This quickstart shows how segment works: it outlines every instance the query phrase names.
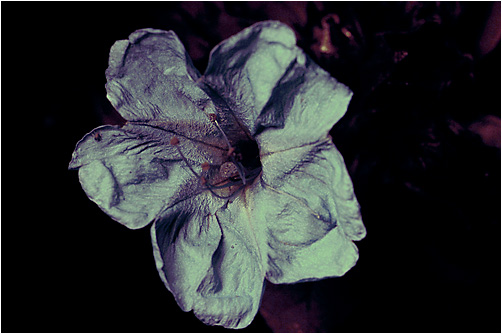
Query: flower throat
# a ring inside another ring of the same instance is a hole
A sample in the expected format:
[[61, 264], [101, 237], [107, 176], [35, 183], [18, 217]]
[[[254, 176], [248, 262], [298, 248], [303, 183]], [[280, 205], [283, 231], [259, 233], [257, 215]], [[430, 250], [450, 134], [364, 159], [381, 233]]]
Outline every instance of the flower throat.
[[218, 198], [228, 199], [239, 193], [246, 185], [252, 183], [257, 176], [261, 173], [261, 163], [259, 157], [259, 149], [257, 143], [249, 135], [247, 140], [238, 140], [233, 144], [220, 125], [215, 113], [208, 114], [209, 119], [215, 126], [221, 134], [227, 146], [224, 160], [222, 164], [216, 166], [205, 162], [201, 164], [201, 174], [197, 173], [183, 153], [179, 146], [179, 140], [177, 136], [172, 137], [170, 144], [174, 146], [191, 172], [200, 180], [200, 184]]

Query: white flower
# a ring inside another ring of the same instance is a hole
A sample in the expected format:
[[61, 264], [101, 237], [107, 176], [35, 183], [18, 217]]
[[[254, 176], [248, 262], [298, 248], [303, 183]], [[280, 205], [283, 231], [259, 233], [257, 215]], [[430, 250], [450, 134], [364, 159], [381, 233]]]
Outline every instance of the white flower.
[[274, 283], [290, 283], [344, 275], [356, 262], [359, 254], [352, 240], [361, 240], [365, 234], [353, 188], [342, 157], [327, 133], [344, 114], [352, 94], [348, 88], [331, 77], [297, 47], [294, 32], [280, 22], [266, 21], [254, 25], [219, 44], [211, 53], [209, 65], [204, 75], [198, 73], [175, 33], [151, 29], [137, 30], [126, 40], [117, 41], [111, 49], [106, 86], [109, 100], [127, 122], [124, 126], [101, 126], [88, 134], [77, 144], [69, 169], [78, 169], [80, 182], [88, 197], [112, 218], [132, 229], [141, 228], [153, 222], [151, 233], [155, 259], [161, 279], [184, 311], [194, 310], [195, 315], [207, 324], [240, 329], [250, 324], [259, 308], [265, 278]]

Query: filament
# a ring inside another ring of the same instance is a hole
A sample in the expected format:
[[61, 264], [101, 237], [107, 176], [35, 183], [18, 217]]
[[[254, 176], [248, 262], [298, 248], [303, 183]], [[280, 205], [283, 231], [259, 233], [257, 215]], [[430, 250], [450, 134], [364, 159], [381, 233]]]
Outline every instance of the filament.
[[[238, 169], [239, 175], [241, 177], [241, 181], [230, 181], [222, 185], [218, 186], [213, 185], [207, 181], [203, 181], [203, 185], [215, 196], [221, 199], [228, 199], [234, 196], [238, 192], [245, 186], [246, 180], [243, 173], [241, 169], [243, 167], [240, 163], [236, 162], [239, 165], [236, 165]], [[180, 155], [182, 159], [190, 170], [197, 178], [201, 180], [206, 180], [194, 170], [188, 160], [184, 155], [179, 147], [179, 139], [174, 136], [170, 142], [176, 149]], [[221, 189], [228, 188], [235, 185], [240, 184], [238, 183], [243, 183], [241, 187], [240, 187], [229, 196], [222, 196], [216, 193], [215, 193], [213, 189]], [[232, 157], [233, 161], [236, 158]]]
[[214, 119], [213, 123], [215, 124], [222, 134], [225, 140], [228, 147], [229, 151], [232, 150], [232, 147], [226, 135], [220, 126], [216, 119]]

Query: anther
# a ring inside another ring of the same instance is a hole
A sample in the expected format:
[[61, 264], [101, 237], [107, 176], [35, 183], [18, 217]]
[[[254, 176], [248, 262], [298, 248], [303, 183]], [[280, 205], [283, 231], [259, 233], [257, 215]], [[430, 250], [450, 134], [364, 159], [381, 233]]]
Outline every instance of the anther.
[[210, 113], [209, 116], [209, 118], [211, 122], [216, 122], [217, 120], [217, 115], [213, 113]]
[[224, 162], [220, 167], [220, 171], [219, 169], [220, 175], [224, 178], [229, 178], [237, 174], [238, 174], [238, 169], [236, 165], [232, 162]]
[[207, 162], [205, 162], [201, 164], [201, 167], [203, 171], [206, 171], [210, 169], [210, 164]]

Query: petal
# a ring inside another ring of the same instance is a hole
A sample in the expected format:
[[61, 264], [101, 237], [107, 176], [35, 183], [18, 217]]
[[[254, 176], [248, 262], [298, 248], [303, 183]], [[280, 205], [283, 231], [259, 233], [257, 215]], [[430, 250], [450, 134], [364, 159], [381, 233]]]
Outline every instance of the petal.
[[341, 228], [338, 227], [333, 229], [325, 236], [307, 247], [302, 248], [292, 253], [280, 252], [276, 252], [270, 255], [269, 260], [269, 270], [267, 273], [267, 279], [271, 282], [276, 284], [293, 283], [304, 281], [317, 280], [329, 277], [337, 277], [342, 276], [355, 265], [358, 259], [358, 251], [353, 242], [348, 239]]
[[266, 152], [299, 146], [323, 138], [331, 128], [344, 114], [353, 92], [340, 83], [312, 61], [296, 44], [295, 33], [287, 26], [277, 21], [266, 21], [255, 24], [221, 43], [212, 51], [208, 67], [202, 81], [208, 85], [224, 99], [232, 113], [238, 118], [253, 136], [265, 130], [277, 130], [272, 133], [264, 132], [262, 149]]
[[[263, 168], [262, 181], [266, 191], [262, 192], [260, 202], [275, 204], [267, 208], [269, 243], [269, 253], [267, 279], [275, 283], [288, 283], [300, 280], [315, 279], [332, 276], [341, 276], [354, 265], [357, 258], [357, 250], [351, 241], [363, 239], [366, 232], [361, 220], [358, 204], [354, 194], [351, 181], [342, 158], [329, 138], [323, 142], [261, 156]], [[326, 263], [321, 261], [331, 261]]]
[[183, 46], [174, 32], [151, 29], [142, 29], [131, 34], [128, 40], [117, 41], [111, 48], [109, 60], [109, 66], [106, 72], [107, 82], [106, 86], [108, 98], [117, 111], [127, 120], [132, 121], [159, 120], [199, 120], [208, 116], [201, 111], [205, 108], [213, 108], [210, 99], [195, 83], [199, 76]]
[[[207, 211], [191, 212], [182, 208], [174, 208], [166, 213], [152, 225], [151, 233], [155, 262], [161, 278], [168, 290], [172, 292], [180, 307], [185, 311], [189, 311], [194, 308], [199, 295], [198, 288], [204, 278], [211, 270], [213, 263], [213, 255], [218, 248], [221, 238], [221, 230], [214, 215]], [[203, 195], [198, 196], [199, 200]]]
[[172, 214], [165, 219], [156, 222], [152, 230], [155, 258], [160, 275], [167, 287], [174, 295], [181, 308], [186, 311], [193, 309], [196, 316], [205, 323], [211, 325], [219, 325], [229, 328], [243, 328], [249, 325], [254, 318], [258, 310], [263, 289], [264, 275], [260, 254], [255, 240], [254, 233], [247, 222], [242, 220], [242, 204], [239, 198], [213, 213], [200, 204], [207, 201], [193, 202], [197, 208], [196, 213], [184, 214], [180, 213]]
[[[309, 58], [305, 64], [296, 63], [277, 85], [269, 102], [262, 112], [257, 121], [262, 127], [261, 132], [256, 138], [262, 154], [284, 150], [324, 140], [333, 126], [346, 112], [352, 93], [347, 87], [338, 82]], [[278, 119], [282, 119], [281, 126], [275, 126]]]
[[298, 57], [301, 62], [304, 58], [303, 52], [295, 46], [296, 41], [294, 32], [287, 26], [279, 22], [273, 21], [266, 21], [257, 23], [224, 41], [214, 48], [211, 53], [208, 67], [202, 80], [221, 96], [251, 134], [255, 134], [256, 126], [256, 120], [271, 97], [274, 88]]
[[[140, 228], [151, 222], [161, 210], [177, 202], [195, 195], [201, 191], [199, 180], [190, 170], [176, 148], [168, 143], [174, 134], [165, 129], [147, 126], [129, 124], [122, 128], [111, 126], [99, 127], [88, 134], [78, 143], [69, 167], [71, 169], [79, 169], [79, 178], [82, 186], [89, 198], [114, 219], [130, 228]], [[180, 139], [179, 146], [186, 158], [191, 160], [196, 170], [205, 161], [220, 163], [217, 159], [220, 150], [197, 141]]]

